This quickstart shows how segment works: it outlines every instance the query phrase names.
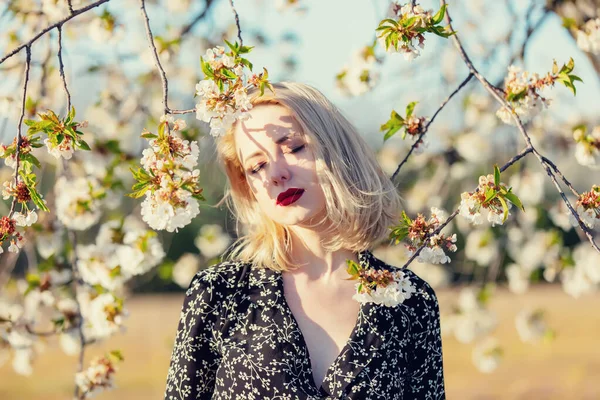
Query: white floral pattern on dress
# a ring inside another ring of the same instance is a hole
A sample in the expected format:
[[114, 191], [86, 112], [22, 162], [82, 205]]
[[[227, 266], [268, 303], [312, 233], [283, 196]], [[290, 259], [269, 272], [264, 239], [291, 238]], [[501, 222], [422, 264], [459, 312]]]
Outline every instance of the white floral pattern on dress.
[[[371, 302], [361, 304], [356, 324], [345, 345], [328, 370], [320, 388], [314, 381], [306, 342], [283, 294], [282, 272], [255, 267], [247, 263], [226, 261], [209, 267], [197, 273], [186, 292], [172, 354], [164, 400], [213, 399], [256, 399], [273, 400], [360, 399], [364, 400], [385, 399], [445, 399], [439, 307], [435, 292], [428, 283], [409, 270], [402, 270], [418, 291], [394, 308]], [[365, 267], [394, 271], [398, 269], [374, 257], [370, 251], [359, 252], [359, 262]]]

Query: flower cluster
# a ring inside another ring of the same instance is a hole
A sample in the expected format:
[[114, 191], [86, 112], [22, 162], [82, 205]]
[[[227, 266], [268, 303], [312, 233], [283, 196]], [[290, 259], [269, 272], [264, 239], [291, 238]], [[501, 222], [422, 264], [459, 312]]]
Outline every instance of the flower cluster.
[[78, 245], [76, 249], [78, 258], [77, 263], [82, 279], [90, 285], [99, 285], [110, 290], [120, 290], [125, 282], [134, 276], [143, 274], [160, 263], [165, 256], [165, 252], [154, 231], [145, 229], [142, 222], [132, 216], [128, 216], [122, 220], [111, 220], [101, 225], [95, 244]]
[[87, 127], [86, 121], [80, 123], [75, 121], [75, 109], [73, 106], [65, 119], [60, 119], [53, 111], [49, 110], [45, 113], [38, 114], [42, 121], [24, 120], [25, 123], [29, 128], [26, 136], [32, 136], [40, 132], [46, 133], [47, 137], [44, 141], [49, 153], [57, 159], [63, 158], [67, 160], [71, 159], [72, 155], [76, 147], [85, 150], [90, 150], [89, 145], [80, 137], [84, 134], [78, 129]]
[[564, 292], [574, 298], [576, 298], [593, 293], [597, 290], [600, 283], [600, 255], [596, 250], [582, 242], [575, 247], [570, 257], [564, 260], [564, 267], [561, 271], [560, 278]]
[[491, 295], [491, 289], [488, 285], [478, 290], [471, 287], [466, 287], [462, 289], [458, 297], [458, 302], [453, 308], [453, 312], [442, 319], [442, 328], [445, 334], [453, 334], [458, 341], [464, 344], [471, 343], [488, 335], [497, 325], [498, 319], [495, 313], [486, 307]]
[[[576, 211], [585, 225], [593, 230], [596, 226], [600, 226], [600, 186], [594, 185], [590, 191], [582, 193], [576, 203]], [[571, 224], [576, 227], [579, 225], [575, 218], [572, 214], [569, 214]]]
[[370, 46], [366, 46], [360, 49], [353, 54], [350, 65], [346, 65], [341, 72], [336, 75], [336, 86], [345, 96], [359, 96], [369, 91], [375, 87], [379, 80], [380, 74], [376, 68], [382, 61], [375, 56], [374, 45]]
[[124, 320], [129, 316], [129, 312], [124, 308], [122, 299], [112, 294], [107, 292], [99, 294], [92, 290], [82, 290], [77, 295], [78, 302], [81, 306], [81, 313], [84, 318], [83, 333], [86, 340], [101, 340], [109, 337], [116, 333], [125, 331]]
[[465, 192], [461, 193], [461, 202], [459, 208], [459, 213], [470, 221], [475, 225], [482, 224], [485, 217], [494, 226], [503, 224], [510, 214], [509, 210], [511, 209], [513, 204], [525, 211], [519, 198], [512, 192], [512, 188], [507, 189], [505, 185], [500, 182], [500, 172], [496, 164], [494, 167], [495, 171], [494, 175], [480, 176], [477, 189], [473, 192]]
[[600, 126], [596, 126], [591, 133], [587, 134], [587, 127], [584, 125], [579, 125], [574, 128], [573, 137], [576, 143], [575, 153], [575, 157], [579, 164], [595, 169], [600, 169]]
[[353, 296], [353, 299], [361, 303], [369, 303], [382, 304], [388, 307], [393, 307], [403, 302], [411, 297], [416, 292], [416, 288], [405, 273], [401, 270], [392, 271], [384, 270], [366, 269], [352, 260], [347, 260], [347, 272], [351, 275], [351, 279], [360, 281], [355, 284], [356, 292]]
[[390, 118], [386, 123], [381, 125], [380, 131], [385, 132], [384, 137], [384, 142], [386, 141], [402, 129], [402, 139], [405, 139], [408, 134], [414, 142], [419, 141], [414, 149], [418, 152], [422, 152], [428, 145], [424, 137], [419, 140], [419, 136], [426, 130], [426, 124], [428, 120], [426, 117], [418, 117], [413, 114], [415, 106], [419, 102], [410, 102], [405, 109], [406, 115], [404, 118], [393, 109], [391, 113]]
[[541, 309], [531, 310], [533, 309], [524, 308], [516, 315], [515, 322], [516, 328], [520, 338], [524, 342], [536, 342], [540, 340], [549, 340], [553, 339], [555, 334], [553, 330], [549, 328], [548, 324], [545, 320], [545, 312]]
[[596, 55], [600, 55], [600, 18], [596, 18], [588, 20], [581, 28], [576, 30], [576, 36], [577, 46], [582, 50]]
[[420, 212], [414, 221], [409, 218], [403, 210], [402, 215], [402, 222], [396, 227], [392, 228], [390, 235], [390, 239], [394, 239], [396, 244], [406, 238], [408, 242], [406, 245], [409, 257], [413, 255], [420, 246], [426, 245], [419, 254], [417, 260], [422, 263], [441, 264], [446, 263], [452, 260], [446, 255], [445, 251], [455, 252], [458, 248], [455, 244], [457, 239], [455, 234], [449, 237], [441, 233], [433, 234], [447, 218], [446, 212], [435, 207], [431, 207], [431, 216], [428, 221]]
[[391, 11], [393, 18], [388, 18], [381, 21], [376, 31], [378, 31], [377, 39], [387, 52], [394, 52], [403, 53], [406, 60], [412, 60], [420, 55], [420, 50], [416, 47], [424, 48], [425, 37], [424, 32], [430, 32], [442, 37], [446, 38], [454, 34], [454, 32], [449, 32], [448, 29], [439, 25], [445, 16], [446, 5], [443, 5], [437, 13], [432, 16], [432, 10], [425, 11], [420, 5], [413, 5], [410, 2], [402, 6], [395, 2], [393, 2]]
[[200, 213], [198, 201], [205, 200], [202, 194], [202, 190], [198, 185], [200, 170], [194, 168], [198, 163], [199, 147], [197, 142], [184, 140], [174, 133], [186, 128], [185, 120], [176, 120], [171, 116], [161, 117], [157, 135], [144, 130], [141, 136], [149, 140], [150, 147], [143, 150], [141, 162], [142, 167], [137, 170], [131, 169], [137, 182], [132, 187], [134, 192], [126, 195], [133, 198], [138, 198], [144, 195], [146, 196], [141, 206], [143, 220], [153, 229], [173, 232], [186, 225]]
[[508, 74], [504, 81], [504, 97], [509, 104], [510, 108], [504, 106], [498, 110], [496, 114], [504, 123], [515, 125], [512, 116], [513, 112], [524, 122], [529, 120], [550, 105], [550, 99], [543, 97], [539, 92], [547, 86], [554, 86], [555, 82], [561, 82], [575, 94], [577, 93], [574, 85], [574, 81], [581, 81], [581, 79], [575, 75], [571, 74], [574, 67], [574, 62], [571, 58], [568, 63], [562, 66], [559, 70], [555, 60], [552, 72], [541, 77], [536, 73], [531, 73], [524, 71], [519, 67], [512, 65], [508, 67]]
[[246, 68], [252, 69], [252, 64], [240, 55], [250, 52], [252, 47], [244, 46], [226, 41], [230, 51], [226, 52], [222, 45], [207, 50], [205, 56], [201, 60], [201, 67], [205, 78], [196, 85], [196, 94], [201, 99], [196, 106], [196, 118], [205, 122], [210, 123], [211, 135], [216, 136], [224, 135], [236, 120], [244, 120], [248, 118], [248, 111], [252, 106], [247, 95], [248, 88], [253, 87], [259, 88], [261, 96], [267, 87], [273, 91], [272, 87], [268, 80], [268, 72], [263, 67], [263, 73], [253, 74], [250, 78], [246, 78]]
[[122, 361], [123, 357], [119, 351], [113, 351], [106, 356], [93, 359], [89, 367], [84, 371], [76, 373], [75, 380], [77, 387], [81, 394], [81, 398], [88, 398], [104, 390], [114, 388], [114, 383], [113, 376], [117, 369], [115, 365], [116, 361]]
[[72, 178], [61, 176], [58, 179], [54, 187], [54, 191], [56, 199], [56, 213], [59, 220], [67, 227], [74, 230], [85, 230], [97, 223], [101, 216], [101, 204], [106, 195], [106, 191], [102, 187], [97, 179], [91, 176]]

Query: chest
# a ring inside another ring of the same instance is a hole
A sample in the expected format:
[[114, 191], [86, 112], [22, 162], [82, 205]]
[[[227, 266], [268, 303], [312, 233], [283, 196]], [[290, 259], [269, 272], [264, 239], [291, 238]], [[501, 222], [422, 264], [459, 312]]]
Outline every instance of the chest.
[[302, 334], [305, 343], [309, 352], [313, 377], [317, 386], [321, 384], [329, 368], [338, 356], [350, 337], [352, 332], [356, 325], [360, 304], [352, 298], [355, 287], [351, 286], [335, 293], [330, 291], [308, 290], [298, 289], [291, 285], [285, 288], [285, 295], [286, 301]]

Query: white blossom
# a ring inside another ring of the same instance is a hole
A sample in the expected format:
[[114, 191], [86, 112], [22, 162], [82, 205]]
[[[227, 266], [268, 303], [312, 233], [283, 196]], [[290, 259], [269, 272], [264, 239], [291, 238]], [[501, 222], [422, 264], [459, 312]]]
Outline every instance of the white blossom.
[[91, 177], [86, 178], [82, 177], [68, 179], [64, 176], [60, 176], [57, 181], [54, 188], [54, 192], [56, 197], [56, 212], [59, 219], [66, 227], [76, 230], [84, 230], [95, 224], [99, 219], [101, 215], [100, 200], [94, 197], [95, 192], [102, 190], [97, 180]]
[[489, 266], [499, 255], [499, 249], [497, 240], [495, 239], [492, 231], [488, 229], [478, 229], [470, 232], [466, 238], [465, 255], [468, 259], [475, 261], [481, 266]]
[[211, 258], [222, 254], [231, 242], [231, 238], [227, 233], [223, 231], [222, 226], [218, 224], [205, 224], [200, 229], [199, 235], [194, 240], [195, 245], [206, 258]]
[[515, 323], [516, 329], [520, 338], [523, 342], [536, 342], [543, 338], [551, 332], [545, 320], [543, 311], [538, 309], [534, 310], [528, 308], [524, 308], [515, 316]]
[[372, 302], [376, 304], [382, 304], [388, 307], [394, 307], [408, 299], [416, 292], [416, 288], [403, 271], [393, 271], [394, 280], [384, 287], [378, 284], [375, 289], [368, 293], [364, 291], [360, 294], [358, 290], [361, 282], [355, 284], [356, 293], [353, 295], [353, 299], [361, 303], [367, 303]]
[[199, 256], [195, 254], [191, 253], [184, 253], [178, 260], [174, 266], [172, 274], [173, 281], [183, 288], [188, 288], [192, 279], [199, 269], [201, 260]]
[[497, 340], [492, 337], [488, 337], [475, 346], [472, 353], [472, 361], [479, 371], [485, 373], [490, 373], [496, 370], [502, 360], [503, 352]]
[[596, 55], [600, 54], [600, 18], [595, 18], [587, 21], [581, 28], [576, 31], [576, 38], [577, 46], [582, 50]]

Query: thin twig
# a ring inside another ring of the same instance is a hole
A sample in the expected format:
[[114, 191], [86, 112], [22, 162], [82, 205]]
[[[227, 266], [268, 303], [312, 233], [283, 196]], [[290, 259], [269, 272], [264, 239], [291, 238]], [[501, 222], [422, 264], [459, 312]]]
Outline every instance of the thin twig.
[[72, 4], [72, 0], [67, 0], [68, 8], [71, 15], [75, 12], [74, 11]]
[[74, 11], [71, 15], [60, 21], [46, 28], [41, 31], [30, 40], [14, 49], [6, 55], [0, 60], [0, 64], [16, 54], [24, 48], [29, 47], [42, 36], [56, 27], [61, 26], [66, 22], [79, 15], [89, 10], [107, 2], [111, 0], [99, 0], [89, 5]]
[[[15, 182], [14, 181], [15, 188], [18, 184], [19, 171], [20, 161], [20, 153], [22, 141], [22, 125], [24, 117], [26, 105], [27, 91], [27, 87], [29, 79], [29, 75], [31, 63], [31, 47], [27, 45], [26, 50], [26, 63], [24, 80], [23, 87], [23, 93], [21, 113], [17, 127], [17, 136], [16, 153]], [[8, 217], [11, 218], [15, 209], [18, 198], [15, 196], [13, 199]]]
[[[511, 112], [511, 115], [524, 139], [527, 144], [527, 147], [531, 148], [533, 153], [538, 159], [544, 168], [557, 189], [563, 200], [578, 223], [581, 228], [585, 233], [594, 249], [600, 253], [600, 249], [596, 243], [592, 234], [576, 212], [564, 193], [555, 176], [541, 154], [534, 147], [529, 136], [524, 127], [522, 122], [516, 113]], [[513, 110], [507, 102], [497, 91], [493, 86], [474, 66], [471, 60], [467, 54], [457, 34], [451, 37], [461, 57], [469, 69], [485, 88], [501, 105], [509, 110]], [[452, 20], [447, 10], [444, 18], [448, 24], [449, 29], [453, 32], [452, 24]], [[440, 0], [441, 6], [446, 6], [446, 0]]]
[[236, 10], [234, 5], [233, 0], [229, 0], [230, 5], [232, 10], [234, 14], [236, 26], [238, 31], [238, 38], [240, 42], [240, 46], [242, 46], [243, 45], [242, 34], [239, 20], [239, 16]]
[[465, 79], [446, 99], [440, 106], [425, 126], [422, 132], [415, 142], [411, 147], [405, 157], [399, 165], [393, 174], [390, 180], [394, 181], [402, 166], [406, 163], [408, 159], [423, 137], [427, 132], [429, 127], [434, 120], [438, 114], [445, 106], [449, 102], [451, 98], [459, 92], [471, 79], [473, 76], [472, 72]]
[[64, 66], [62, 56], [62, 26], [60, 26], [56, 29], [58, 29], [58, 54], [57, 54], [59, 62], [59, 70], [61, 78], [63, 82], [63, 86], [67, 97], [67, 114], [71, 111], [71, 97], [70, 93], [68, 89], [67, 83], [64, 71]]
[[157, 50], [154, 41], [152, 32], [150, 27], [149, 18], [145, 6], [145, 0], [140, 0], [140, 7], [144, 20], [148, 42], [151, 50], [153, 54], [154, 58], [155, 65], [159, 71], [160, 78], [161, 78], [163, 93], [163, 101], [164, 114], [166, 115], [170, 113], [168, 106], [168, 83], [167, 79], [166, 74], [161, 64]]
[[214, 1], [215, 0], [207, 0], [205, 6], [205, 7], [202, 12], [197, 15], [192, 21], [183, 27], [179, 34], [179, 37], [182, 38], [186, 36], [192, 30], [194, 26], [206, 16], [210, 8]]

